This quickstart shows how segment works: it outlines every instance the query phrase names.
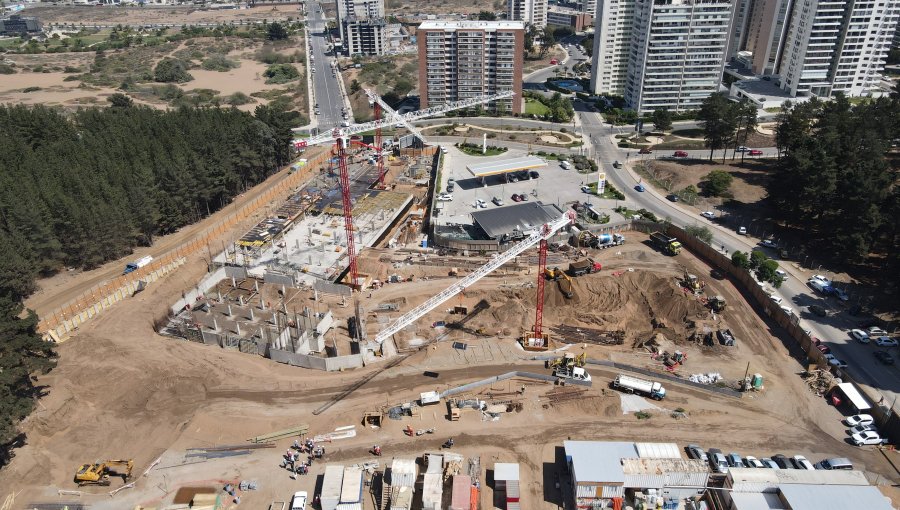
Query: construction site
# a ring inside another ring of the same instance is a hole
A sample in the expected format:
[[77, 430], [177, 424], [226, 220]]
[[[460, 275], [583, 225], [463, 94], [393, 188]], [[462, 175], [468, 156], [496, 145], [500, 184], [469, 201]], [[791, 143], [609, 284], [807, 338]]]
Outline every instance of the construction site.
[[[897, 502], [895, 452], [855, 447], [847, 441], [840, 411], [822, 396], [838, 382], [810, 362], [801, 348], [734, 277], [657, 230], [662, 226], [638, 220], [603, 226], [586, 226], [561, 206], [538, 205], [549, 220], [512, 236], [495, 251], [430, 247], [428, 225], [435, 205], [443, 154], [438, 146], [401, 147], [397, 141], [351, 137], [387, 125], [378, 113], [376, 122], [300, 141], [297, 146], [336, 143], [329, 162], [313, 169], [300, 162], [292, 171], [310, 173], [306, 183], [288, 193], [216, 255], [197, 253], [173, 272], [80, 328], [75, 338], [59, 345], [60, 365], [38, 381], [49, 389], [38, 410], [22, 424], [27, 439], [0, 475], [0, 486], [7, 489], [2, 509], [287, 509], [311, 507], [320, 510], [443, 510], [624, 508], [737, 509], [755, 507], [727, 504], [739, 470], [727, 476], [684, 454], [687, 445], [700, 444], [764, 458], [780, 452], [852, 460], [854, 473], [832, 483], [839, 487], [866, 486]], [[611, 463], [594, 469], [578, 467], [589, 461]], [[389, 122], [405, 124], [388, 111]]]

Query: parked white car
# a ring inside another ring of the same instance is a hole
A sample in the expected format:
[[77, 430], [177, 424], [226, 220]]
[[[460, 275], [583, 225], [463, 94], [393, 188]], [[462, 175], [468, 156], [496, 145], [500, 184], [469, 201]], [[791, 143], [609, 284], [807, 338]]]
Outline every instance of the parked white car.
[[308, 495], [306, 491], [299, 491], [294, 494], [291, 505], [291, 510], [305, 510], [306, 505], [307, 501]]
[[452, 195], [447, 193], [441, 193], [437, 198], [438, 201], [452, 201], [453, 199]]
[[791, 460], [797, 469], [815, 470], [815, 468], [804, 456], [800, 455], [795, 455]]
[[866, 431], [858, 434], [854, 434], [851, 438], [852, 442], [857, 446], [868, 445], [873, 445], [884, 444], [887, 440], [881, 437], [877, 432], [871, 431]]
[[780, 306], [783, 301], [783, 298], [773, 294], [774, 295], [770, 295], [770, 299], [775, 303]]
[[853, 435], [872, 430], [875, 430], [873, 422], [868, 424], [859, 424], [848, 429], [848, 434]]
[[874, 419], [871, 415], [865, 414], [857, 414], [849, 417], [845, 419], [845, 423], [849, 426], [853, 427], [854, 426], [861, 425], [870, 424], [874, 423]]
[[702, 212], [701, 215], [702, 216], [709, 219], [714, 219], [715, 217], [715, 212], [713, 211], [704, 211], [706, 212]]
[[832, 285], [832, 281], [828, 278], [822, 275], [818, 274], [814, 274], [811, 278], [810, 276], [809, 281], [817, 280], [821, 282], [825, 285], [828, 286]]
[[837, 358], [832, 354], [829, 353], [824, 355], [825, 360], [827, 361], [829, 365], [837, 367], [843, 369], [848, 367], [847, 363]]
[[872, 327], [871, 327], [866, 330], [868, 335], [874, 337], [886, 336], [887, 332], [879, 327], [875, 326], [874, 326]]

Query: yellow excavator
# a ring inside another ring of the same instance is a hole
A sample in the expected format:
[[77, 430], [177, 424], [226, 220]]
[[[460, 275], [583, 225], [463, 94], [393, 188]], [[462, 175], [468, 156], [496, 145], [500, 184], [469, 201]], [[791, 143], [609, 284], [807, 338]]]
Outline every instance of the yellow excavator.
[[586, 353], [582, 353], [578, 355], [571, 353], [565, 353], [563, 357], [558, 358], [546, 361], [546, 367], [551, 369], [562, 368], [584, 367], [586, 363]]
[[690, 274], [685, 269], [681, 284], [682, 286], [687, 289], [694, 293], [701, 291], [704, 286], [704, 283], [700, 281], [696, 275]]
[[80, 466], [76, 472], [74, 479], [79, 486], [90, 485], [110, 486], [110, 476], [121, 476], [125, 484], [130, 479], [134, 465], [134, 459], [122, 460], [111, 460], [99, 461], [93, 464], [84, 464]]
[[574, 294], [573, 289], [573, 283], [571, 277], [564, 271], [557, 267], [545, 269], [545, 278], [552, 281], [557, 281], [558, 286], [563, 295], [567, 298], [572, 298]]

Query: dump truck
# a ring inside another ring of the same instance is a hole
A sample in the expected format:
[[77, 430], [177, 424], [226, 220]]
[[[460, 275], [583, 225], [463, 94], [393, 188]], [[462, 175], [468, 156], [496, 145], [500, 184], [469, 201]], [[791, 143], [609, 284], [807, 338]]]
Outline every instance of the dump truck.
[[148, 265], [153, 261], [153, 257], [148, 255], [130, 263], [126, 264], [123, 274], [127, 274], [137, 270]]
[[723, 330], [717, 330], [717, 336], [719, 341], [721, 345], [726, 346], [735, 346], [735, 339], [730, 329], [725, 329]]
[[681, 243], [676, 239], [659, 232], [655, 232], [650, 234], [651, 241], [665, 253], [669, 255], [676, 255], [681, 252], [682, 247]]
[[597, 272], [602, 269], [602, 265], [590, 258], [586, 258], [570, 263], [568, 272], [570, 276], [575, 277]]
[[573, 366], [569, 367], [558, 367], [553, 372], [553, 376], [558, 378], [567, 382], [572, 382], [578, 384], [590, 385], [592, 380], [590, 374], [588, 374], [584, 368]]
[[660, 383], [637, 378], [621, 374], [616, 377], [612, 383], [612, 387], [629, 393], [638, 393], [652, 398], [658, 400], [662, 400], [666, 394], [666, 390]]
[[578, 234], [578, 244], [581, 246], [599, 249], [602, 249], [614, 246], [619, 246], [625, 244], [625, 239], [623, 235], [619, 234], [594, 234], [588, 231], [583, 231]]
[[726, 309], [726, 302], [724, 297], [720, 296], [714, 296], [708, 299], [708, 304], [713, 312], [720, 312]]

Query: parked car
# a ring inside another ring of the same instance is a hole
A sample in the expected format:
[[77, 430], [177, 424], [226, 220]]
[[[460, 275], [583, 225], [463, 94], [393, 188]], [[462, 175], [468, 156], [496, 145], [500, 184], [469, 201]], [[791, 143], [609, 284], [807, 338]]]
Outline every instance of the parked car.
[[475, 204], [474, 204], [476, 208], [487, 208], [487, 203], [482, 199], [476, 199]]
[[813, 470], [815, 469], [811, 462], [808, 461], [804, 456], [800, 455], [796, 455], [790, 459], [794, 465], [798, 469]]
[[653, 151], [649, 148], [645, 147], [639, 150], [639, 154], [651, 154], [652, 152]]
[[894, 359], [888, 352], [881, 350], [875, 351], [874, 355], [879, 362], [886, 365], [892, 365], [895, 363]]
[[885, 336], [880, 336], [875, 341], [876, 345], [883, 347], [893, 347], [898, 346], [898, 339], [892, 338]]
[[774, 294], [770, 295], [770, 300], [779, 305], [783, 302], [783, 298], [780, 297]]
[[867, 414], [859, 414], [848, 417], [844, 420], [847, 425], [852, 427], [857, 425], [864, 424], [870, 424], [874, 423], [874, 419], [871, 415]]
[[826, 285], [831, 285], [832, 281], [826, 277], [822, 275], [818, 274], [815, 274], [809, 278], [808, 281], [818, 280], [819, 281]]
[[834, 294], [839, 300], [844, 301], [849, 301], [849, 296], [846, 292], [845, 290], [838, 288], [834, 288], [833, 292]]
[[688, 157], [688, 152], [679, 150], [674, 152], [674, 157], [679, 158], [684, 158]]
[[711, 220], [715, 218], [715, 212], [713, 211], [706, 211], [701, 213], [701, 216]]
[[888, 440], [881, 437], [877, 432], [871, 431], [865, 431], [851, 436], [851, 440], [856, 446], [885, 444]]
[[437, 198], [438, 201], [452, 201], [453, 199], [452, 195], [448, 193], [441, 193]]
[[674, 202], [678, 202], [679, 200], [679, 199], [678, 195], [674, 194], [670, 194], [666, 197], [669, 201]]
[[499, 206], [503, 206], [504, 204], [504, 202], [500, 198], [495, 196], [495, 197], [492, 198], [492, 202], [496, 205]]
[[818, 344], [817, 349], [824, 354], [830, 354], [831, 350], [829, 346], [822, 344], [824, 345], [819, 345]]
[[743, 458], [739, 454], [732, 452], [725, 457], [729, 467], [744, 467]]
[[766, 467], [761, 461], [752, 456], [748, 456], [744, 458], [744, 465], [748, 468], [762, 468]]
[[639, 192], [644, 192], [645, 190], [645, 186], [644, 188], [643, 184], [639, 183], [634, 188], [635, 190]]
[[511, 200], [515, 202], [519, 202], [520, 200], [519, 196], [518, 194], [514, 194], [511, 196]]
[[591, 189], [589, 186], [583, 185], [580, 188], [580, 190], [584, 193], [591, 193]]
[[538, 179], [540, 176], [539, 172], [533, 170], [528, 172], [531, 179]]
[[748, 147], [744, 146], [740, 146], [734, 151], [739, 153], [748, 152], [750, 149]]
[[740, 235], [747, 235], [747, 231], [746, 227], [742, 226], [737, 229], [737, 233]]
[[887, 332], [879, 327], [875, 326], [871, 327], [869, 327], [866, 331], [869, 336], [873, 337], [877, 337], [886, 336]]
[[819, 305], [813, 304], [815, 305], [809, 305], [808, 310], [815, 315], [822, 317], [828, 316], [827, 315], [827, 310], [823, 307]]
[[850, 336], [856, 340], [860, 343], [867, 344], [871, 341], [868, 335], [865, 331], [858, 329], [854, 329], [850, 331]]
[[773, 461], [772, 459], [768, 458], [762, 458], [764, 459], [760, 459], [760, 461], [763, 465], [763, 467], [773, 469], [779, 469], [779, 468], [778, 464]]
[[686, 447], [686, 451], [689, 457], [693, 459], [698, 459], [708, 463], [708, 457], [706, 453], [702, 448], [697, 445], [691, 444]]
[[781, 454], [777, 454], [772, 457], [772, 461], [781, 469], [793, 469], [793, 465], [786, 456]]
[[788, 276], [786, 272], [785, 271], [781, 269], [777, 269], [776, 271], [775, 269], [775, 274], [781, 277], [782, 280], [786, 280]]
[[824, 354], [824, 358], [825, 358], [829, 365], [837, 367], [843, 369], [848, 367], [847, 363], [837, 358], [832, 354]]
[[748, 153], [749, 156], [762, 156], [764, 151], [756, 149], [754, 150], [750, 150]]
[[305, 510], [306, 505], [308, 496], [306, 491], [299, 491], [294, 494], [292, 499], [291, 506], [291, 510]]
[[874, 423], [870, 423], [868, 424], [859, 424], [848, 429], [848, 434], [851, 435], [857, 434], [868, 431], [876, 431]]
[[852, 462], [846, 458], [830, 458], [828, 459], [824, 459], [815, 465], [816, 469], [831, 470], [852, 470], [853, 468]]
[[446, 322], [444, 321], [436, 321], [432, 323], [432, 328], [442, 328], [446, 326]]
[[728, 472], [728, 464], [724, 454], [718, 449], [713, 448], [708, 450], [708, 459], [711, 466], [716, 472], [724, 474]]
[[770, 239], [765, 239], [767, 240], [762, 240], [759, 244], [762, 246], [777, 249], [778, 247], [777, 243]]

